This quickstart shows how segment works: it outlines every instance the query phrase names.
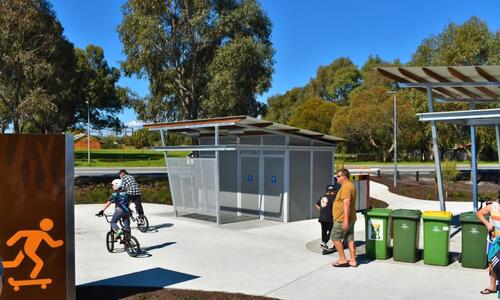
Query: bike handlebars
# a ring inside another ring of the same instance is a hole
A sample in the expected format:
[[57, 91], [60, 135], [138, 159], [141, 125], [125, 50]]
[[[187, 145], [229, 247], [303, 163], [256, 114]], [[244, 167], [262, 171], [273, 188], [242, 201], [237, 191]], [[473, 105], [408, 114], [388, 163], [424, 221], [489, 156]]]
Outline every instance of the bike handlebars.
[[106, 221], [109, 223], [111, 223], [111, 220], [110, 222], [109, 217], [112, 217], [112, 215], [102, 214], [101, 216], [98, 212], [96, 215], [95, 213], [95, 216], [100, 217], [105, 217]]

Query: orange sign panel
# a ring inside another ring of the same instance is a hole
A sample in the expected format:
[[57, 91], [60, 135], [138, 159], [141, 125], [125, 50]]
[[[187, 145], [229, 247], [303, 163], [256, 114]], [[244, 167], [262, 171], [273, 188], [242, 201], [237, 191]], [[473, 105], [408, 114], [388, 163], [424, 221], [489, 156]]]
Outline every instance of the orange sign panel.
[[0, 255], [3, 259], [4, 274], [6, 280], [0, 299], [74, 299], [74, 236], [73, 213], [73, 142], [71, 136], [38, 134], [32, 135], [0, 134], [0, 210], [3, 216], [0, 220]]

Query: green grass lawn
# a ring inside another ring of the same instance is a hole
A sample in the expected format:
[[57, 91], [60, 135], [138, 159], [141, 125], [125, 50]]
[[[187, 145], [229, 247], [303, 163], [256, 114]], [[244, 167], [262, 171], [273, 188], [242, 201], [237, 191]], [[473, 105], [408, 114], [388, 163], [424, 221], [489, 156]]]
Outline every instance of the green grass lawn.
[[[165, 165], [164, 157], [162, 152], [146, 149], [109, 149], [91, 150], [91, 164], [88, 163], [88, 153], [84, 150], [75, 150], [75, 167], [160, 167]], [[346, 165], [351, 166], [367, 166], [393, 165], [392, 161], [388, 162], [366, 161], [344, 161], [337, 157], [336, 162], [342, 162]], [[404, 161], [406, 162], [398, 162], [398, 165], [423, 165], [433, 166], [435, 162], [410, 162]], [[178, 152], [169, 152], [169, 157], [186, 157], [190, 151], [180, 151]], [[496, 165], [498, 162], [488, 162], [480, 161], [479, 164], [484, 165]], [[469, 165], [469, 161], [456, 162], [460, 165]]]
[[[75, 167], [158, 167], [165, 166], [164, 156], [162, 152], [145, 149], [144, 150], [138, 149], [102, 149], [91, 151], [90, 155], [91, 161], [89, 165], [88, 160], [88, 152], [79, 150], [75, 151]], [[190, 152], [180, 151], [178, 152], [169, 152], [169, 157], [185, 157]]]

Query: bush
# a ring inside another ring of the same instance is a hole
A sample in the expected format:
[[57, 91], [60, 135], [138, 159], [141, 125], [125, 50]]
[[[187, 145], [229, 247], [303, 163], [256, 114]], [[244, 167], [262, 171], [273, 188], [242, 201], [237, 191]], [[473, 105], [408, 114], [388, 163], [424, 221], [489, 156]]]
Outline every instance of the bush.
[[451, 191], [451, 196], [453, 197], [454, 196], [455, 184], [457, 180], [458, 172], [457, 168], [457, 164], [455, 161], [451, 161], [445, 160], [442, 165], [442, 175], [445, 191], [446, 189], [446, 197], [447, 199], [450, 193], [450, 188], [453, 187], [453, 191]]
[[[105, 203], [108, 199], [112, 191], [109, 184], [113, 178], [109, 177], [78, 177], [75, 181], [75, 191], [74, 196], [75, 204], [86, 204]], [[172, 203], [168, 180], [167, 178], [152, 178], [141, 177], [136, 178], [141, 188], [142, 202], [147, 203], [167, 204], [171, 205]]]

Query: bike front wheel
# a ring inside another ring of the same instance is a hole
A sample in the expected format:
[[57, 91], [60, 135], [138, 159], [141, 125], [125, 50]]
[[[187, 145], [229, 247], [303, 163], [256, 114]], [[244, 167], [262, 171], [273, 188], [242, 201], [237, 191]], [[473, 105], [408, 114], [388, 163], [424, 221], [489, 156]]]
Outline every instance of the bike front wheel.
[[114, 233], [113, 231], [109, 231], [106, 236], [106, 245], [108, 252], [113, 252], [114, 248], [115, 239], [114, 238]]
[[137, 257], [140, 252], [140, 245], [137, 239], [133, 236], [128, 236], [125, 242], [125, 249], [129, 256], [133, 257]]
[[146, 216], [139, 216], [137, 219], [137, 225], [140, 232], [144, 233], [148, 231], [149, 227], [149, 222]]

